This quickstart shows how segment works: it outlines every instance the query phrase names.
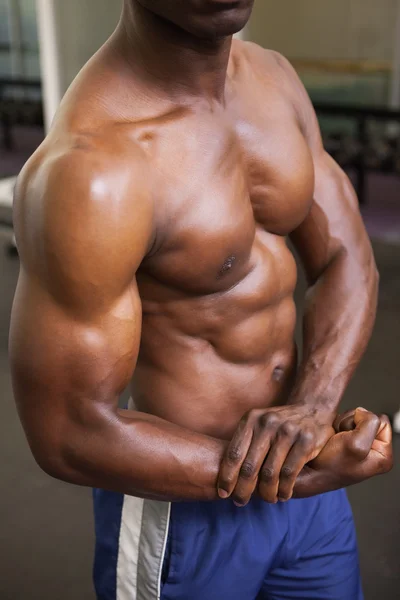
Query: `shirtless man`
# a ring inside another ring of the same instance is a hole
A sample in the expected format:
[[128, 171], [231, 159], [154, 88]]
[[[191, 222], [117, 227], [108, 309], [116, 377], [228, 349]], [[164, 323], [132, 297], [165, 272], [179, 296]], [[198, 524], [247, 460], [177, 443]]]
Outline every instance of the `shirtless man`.
[[[391, 468], [391, 442], [388, 421], [360, 409], [334, 421], [340, 399], [368, 342], [375, 316], [378, 278], [372, 252], [349, 180], [323, 150], [315, 113], [298, 78], [283, 56], [231, 38], [249, 19], [253, 0], [125, 0], [121, 21], [114, 35], [81, 72], [65, 97], [48, 137], [20, 174], [15, 194], [15, 230], [22, 263], [13, 311], [10, 350], [15, 396], [30, 446], [39, 465], [50, 475], [75, 484], [94, 487], [97, 542], [95, 568], [96, 596], [102, 600], [221, 600], [309, 599], [361, 600], [353, 519], [342, 488]], [[304, 345], [299, 368], [294, 340], [296, 265], [285, 241], [288, 235], [298, 250], [310, 282], [304, 321]], [[118, 397], [131, 380], [133, 399], [130, 410], [118, 410]]]

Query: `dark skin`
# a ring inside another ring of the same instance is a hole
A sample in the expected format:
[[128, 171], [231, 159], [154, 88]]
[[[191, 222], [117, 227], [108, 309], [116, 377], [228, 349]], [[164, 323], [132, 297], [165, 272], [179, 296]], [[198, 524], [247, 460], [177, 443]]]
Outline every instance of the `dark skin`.
[[[127, 0], [118, 30], [80, 74], [64, 100], [50, 134], [19, 176], [15, 199], [15, 230], [22, 264], [11, 324], [10, 353], [15, 397], [30, 446], [39, 465], [51, 475], [72, 483], [164, 500], [208, 500], [229, 496], [242, 506], [257, 492], [268, 502], [304, 497], [350, 485], [391, 469], [390, 427], [385, 419], [360, 410], [333, 428], [338, 404], [370, 337], [376, 311], [377, 271], [350, 181], [323, 150], [315, 114], [299, 79], [283, 57], [250, 44], [232, 42], [231, 34], [244, 26], [253, 7], [250, 0], [226, 3], [214, 0]], [[310, 283], [305, 314], [303, 359], [298, 368], [294, 339], [296, 264], [285, 242], [289, 235], [299, 252]], [[118, 396], [131, 381], [136, 411], [118, 410]]]

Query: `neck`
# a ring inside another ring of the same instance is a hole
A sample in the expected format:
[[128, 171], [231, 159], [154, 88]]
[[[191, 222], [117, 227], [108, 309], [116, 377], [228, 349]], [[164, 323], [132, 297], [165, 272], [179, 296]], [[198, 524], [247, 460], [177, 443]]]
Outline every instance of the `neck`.
[[142, 80], [163, 90], [174, 96], [196, 96], [223, 101], [232, 36], [215, 39], [200, 39], [175, 25], [161, 18], [142, 6], [135, 0], [126, 0], [121, 20], [116, 32], [116, 40], [131, 68]]

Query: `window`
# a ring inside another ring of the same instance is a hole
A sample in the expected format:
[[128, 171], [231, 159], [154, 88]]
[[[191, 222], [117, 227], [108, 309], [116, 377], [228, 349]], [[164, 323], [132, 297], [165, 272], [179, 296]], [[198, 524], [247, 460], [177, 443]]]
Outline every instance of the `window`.
[[0, 0], [0, 77], [6, 78], [38, 79], [40, 75], [39, 53], [36, 17], [35, 0]]

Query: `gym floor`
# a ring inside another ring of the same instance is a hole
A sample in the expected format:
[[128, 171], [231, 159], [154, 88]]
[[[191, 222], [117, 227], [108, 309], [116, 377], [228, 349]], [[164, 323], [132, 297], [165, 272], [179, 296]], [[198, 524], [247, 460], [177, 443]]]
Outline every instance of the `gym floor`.
[[[93, 522], [90, 490], [74, 487], [51, 479], [39, 470], [29, 452], [14, 406], [7, 357], [7, 341], [11, 304], [18, 273], [18, 258], [7, 256], [3, 250], [10, 236], [9, 231], [0, 229], [0, 381], [2, 416], [0, 427], [1, 482], [3, 491], [0, 497], [0, 600], [94, 600], [91, 579], [93, 544]], [[400, 246], [379, 242], [374, 245], [381, 278], [380, 306], [375, 331], [369, 348], [343, 402], [343, 409], [362, 405], [376, 412], [394, 413], [400, 406], [400, 379], [399, 356], [400, 333]], [[400, 596], [400, 472], [395, 468], [389, 475], [371, 480], [353, 488], [349, 492], [358, 528], [361, 560], [366, 600], [397, 600]], [[395, 441], [395, 457], [400, 457], [400, 436]], [[298, 293], [300, 300], [304, 289], [304, 281], [300, 279]]]

